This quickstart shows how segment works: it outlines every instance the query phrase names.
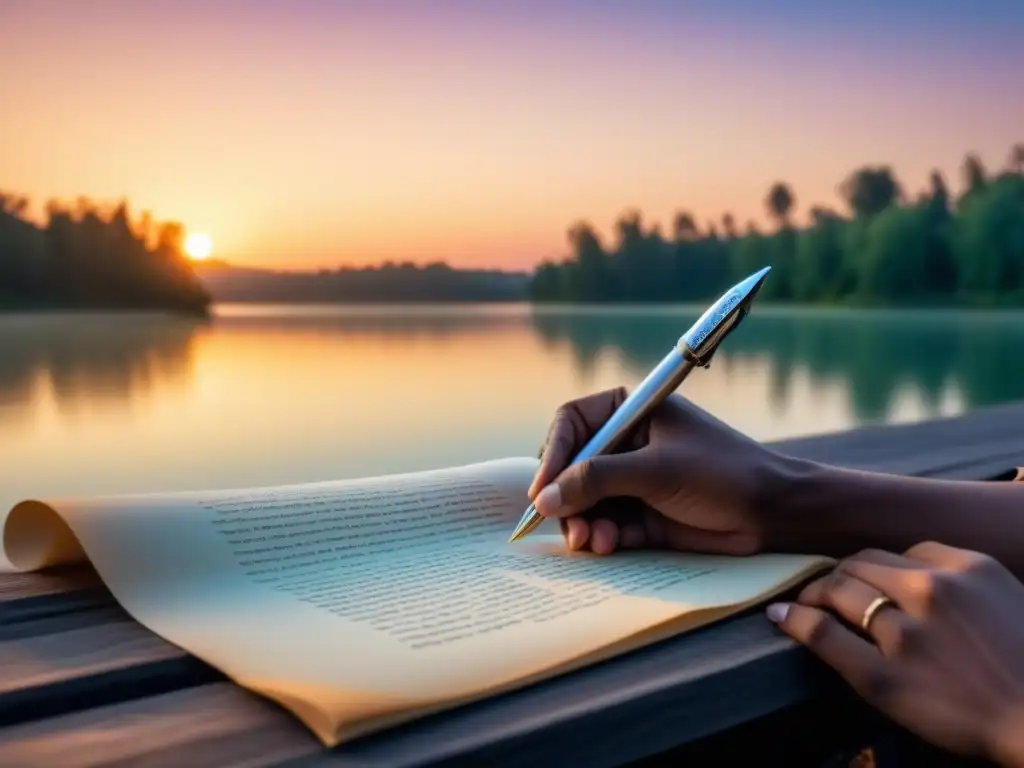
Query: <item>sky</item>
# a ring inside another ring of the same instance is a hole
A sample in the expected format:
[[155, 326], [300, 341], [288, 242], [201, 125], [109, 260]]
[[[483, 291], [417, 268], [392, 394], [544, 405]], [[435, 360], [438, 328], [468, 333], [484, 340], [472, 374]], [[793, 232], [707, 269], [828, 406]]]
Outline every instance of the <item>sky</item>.
[[929, 171], [939, 169], [958, 188], [958, 168], [966, 152], [976, 152], [991, 169], [1003, 165], [1012, 144], [1024, 140], [1024, 3], [1019, 0], [723, 0], [419, 0], [0, 0], [0, 188], [28, 195], [40, 205], [48, 198], [118, 200], [211, 236], [214, 256], [242, 265], [300, 269], [396, 260], [445, 260], [456, 266], [522, 269], [565, 254], [567, 228], [585, 218], [609, 239], [616, 217], [634, 207], [669, 232], [674, 211], [688, 209], [703, 223], [730, 211], [740, 223], [765, 220], [764, 197], [772, 181], [785, 180], [796, 193], [798, 219], [813, 204], [841, 205], [836, 187], [851, 170], [863, 164], [890, 164], [911, 193], [924, 188]]

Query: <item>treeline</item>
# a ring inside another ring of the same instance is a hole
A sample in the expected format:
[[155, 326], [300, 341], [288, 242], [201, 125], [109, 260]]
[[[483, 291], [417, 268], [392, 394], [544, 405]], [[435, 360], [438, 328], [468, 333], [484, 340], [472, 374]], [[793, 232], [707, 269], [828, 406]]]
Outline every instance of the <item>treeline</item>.
[[658, 225], [646, 226], [639, 211], [629, 211], [616, 222], [615, 243], [606, 246], [589, 222], [576, 223], [568, 232], [571, 255], [559, 263], [549, 261], [539, 265], [530, 284], [530, 296], [536, 302], [687, 301], [713, 298], [729, 285], [768, 264], [773, 270], [762, 290], [761, 299], [807, 303], [1024, 305], [1024, 143], [1012, 148], [1005, 169], [989, 174], [977, 156], [967, 155], [961, 167], [963, 193], [954, 197], [940, 172], [932, 172], [928, 189], [914, 197], [907, 192], [890, 166], [866, 166], [852, 172], [839, 186], [847, 211], [811, 207], [808, 226], [801, 228], [792, 223], [798, 199], [785, 181], [771, 185], [764, 202], [775, 226], [764, 232], [751, 222], [740, 232], [731, 213], [701, 229], [692, 214], [681, 210], [674, 218], [672, 236], [665, 236]]
[[28, 219], [29, 201], [24, 197], [0, 192], [0, 308], [123, 309], [153, 309], [203, 313], [211, 300], [183, 254], [184, 227], [174, 222], [154, 223], [146, 213], [134, 220], [125, 202], [109, 208], [83, 198], [70, 206], [52, 200], [47, 206], [46, 224], [38, 226]]
[[217, 263], [196, 266], [198, 274], [216, 301], [239, 302], [302, 303], [469, 302], [521, 301], [526, 298], [530, 274], [490, 270], [473, 270], [455, 269], [445, 263], [436, 263], [420, 266], [410, 263], [385, 262], [382, 266], [300, 272], [245, 269]]

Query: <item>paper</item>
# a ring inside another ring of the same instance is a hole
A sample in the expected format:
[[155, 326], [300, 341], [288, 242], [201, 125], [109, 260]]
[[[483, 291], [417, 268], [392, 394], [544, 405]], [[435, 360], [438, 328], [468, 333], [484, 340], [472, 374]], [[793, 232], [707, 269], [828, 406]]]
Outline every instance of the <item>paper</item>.
[[604, 557], [565, 551], [559, 535], [537, 535], [511, 545], [507, 537], [528, 504], [526, 490], [538, 465], [534, 459], [509, 459], [444, 470], [361, 480], [273, 488], [21, 504], [12, 511], [5, 530], [5, 551], [16, 568], [28, 569], [87, 556], [123, 607], [150, 629], [216, 667], [241, 684], [268, 695], [294, 711], [328, 745], [421, 713], [518, 685], [622, 649], [660, 632], [707, 620], [793, 582], [827, 562], [822, 558], [784, 555], [737, 558], [627, 551]]

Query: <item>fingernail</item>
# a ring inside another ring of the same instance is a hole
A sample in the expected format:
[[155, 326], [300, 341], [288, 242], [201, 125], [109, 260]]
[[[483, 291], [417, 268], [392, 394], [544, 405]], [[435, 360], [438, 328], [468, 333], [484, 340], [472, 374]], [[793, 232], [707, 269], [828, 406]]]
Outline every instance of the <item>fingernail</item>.
[[537, 510], [542, 516], [547, 516], [555, 513], [561, 508], [561, 494], [560, 489], [557, 484], [550, 484], [542, 489], [535, 499], [534, 503]]
[[767, 606], [766, 611], [767, 617], [772, 621], [776, 623], [781, 623], [786, 619], [790, 606], [784, 603], [774, 603]]
[[586, 526], [574, 525], [572, 520], [570, 519], [567, 525], [566, 539], [569, 549], [575, 551], [581, 549], [585, 543], [588, 531]]

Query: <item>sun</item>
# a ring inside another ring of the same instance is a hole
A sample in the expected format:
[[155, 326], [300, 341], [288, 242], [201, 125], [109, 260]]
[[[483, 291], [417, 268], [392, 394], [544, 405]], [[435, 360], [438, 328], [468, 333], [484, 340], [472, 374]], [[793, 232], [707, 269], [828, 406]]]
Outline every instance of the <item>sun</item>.
[[190, 259], [199, 261], [208, 258], [212, 251], [212, 242], [210, 237], [206, 233], [190, 233], [186, 239], [184, 245], [185, 252]]

